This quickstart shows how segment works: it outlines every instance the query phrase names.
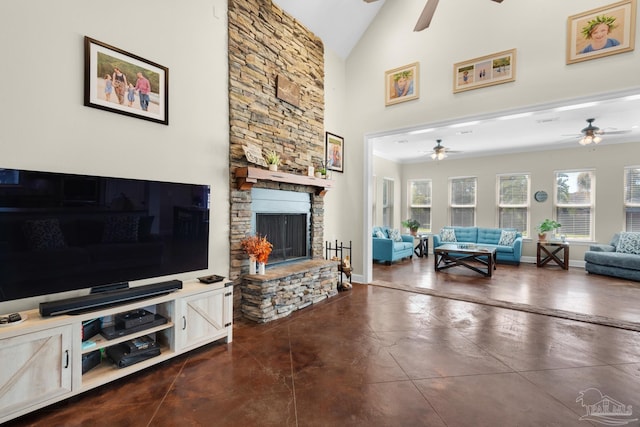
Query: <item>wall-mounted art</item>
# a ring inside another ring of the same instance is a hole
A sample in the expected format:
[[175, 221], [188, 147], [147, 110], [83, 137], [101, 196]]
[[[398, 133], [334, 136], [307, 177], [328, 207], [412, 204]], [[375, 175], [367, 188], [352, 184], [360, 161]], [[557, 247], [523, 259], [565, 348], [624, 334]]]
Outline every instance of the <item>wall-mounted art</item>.
[[344, 138], [326, 131], [326, 169], [344, 173]]
[[516, 49], [508, 50], [454, 64], [453, 87], [454, 93], [495, 85], [515, 81], [516, 75]]
[[406, 65], [385, 72], [385, 105], [387, 106], [419, 98], [419, 62]]
[[168, 125], [168, 68], [91, 38], [85, 36], [85, 90], [84, 105], [95, 108]]
[[636, 9], [636, 0], [625, 0], [610, 5], [591, 10], [569, 17], [567, 25], [567, 64], [579, 62], [630, 51], [634, 50]]
[[294, 106], [299, 107], [300, 101], [300, 87], [296, 84], [282, 75], [278, 75], [276, 83], [276, 97]]

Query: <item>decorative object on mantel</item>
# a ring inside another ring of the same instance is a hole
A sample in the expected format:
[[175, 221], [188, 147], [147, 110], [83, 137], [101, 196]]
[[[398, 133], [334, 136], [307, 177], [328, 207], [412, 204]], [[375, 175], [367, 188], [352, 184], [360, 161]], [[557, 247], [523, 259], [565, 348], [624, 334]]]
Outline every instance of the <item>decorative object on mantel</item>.
[[281, 161], [279, 154], [272, 150], [272, 151], [268, 152], [266, 156], [266, 161], [268, 165], [269, 170], [274, 172], [278, 170], [278, 166], [280, 165]]
[[269, 181], [311, 186], [315, 188], [315, 195], [323, 196], [329, 189], [333, 187], [333, 180], [321, 179], [300, 174], [296, 174], [281, 172], [274, 172], [259, 168], [253, 167], [237, 167], [234, 173], [238, 190], [246, 191], [251, 189], [256, 182], [261, 181]]
[[268, 166], [265, 160], [262, 155], [262, 151], [260, 147], [256, 145], [252, 144], [247, 144], [242, 146], [243, 150], [244, 150], [245, 156], [249, 162], [255, 164], [266, 167]]
[[[265, 274], [265, 266], [272, 250], [273, 246], [266, 238], [266, 236], [261, 237], [259, 236], [253, 235], [247, 237], [241, 241], [241, 245], [245, 252], [249, 255], [250, 261], [250, 274], [255, 274], [255, 262], [258, 262], [259, 269], [258, 274]], [[253, 262], [253, 273], [251, 273], [251, 262]]]
[[299, 107], [300, 95], [300, 88], [299, 86], [282, 75], [279, 74], [277, 77], [276, 86], [276, 97], [296, 107]]

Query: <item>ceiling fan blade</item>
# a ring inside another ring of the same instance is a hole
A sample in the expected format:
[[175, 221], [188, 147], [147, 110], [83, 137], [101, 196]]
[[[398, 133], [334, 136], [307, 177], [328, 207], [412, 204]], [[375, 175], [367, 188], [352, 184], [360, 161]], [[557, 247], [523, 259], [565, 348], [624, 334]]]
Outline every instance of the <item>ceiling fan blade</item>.
[[503, 0], [491, 0], [498, 3], [502, 3]]
[[428, 1], [423, 10], [414, 28], [414, 31], [418, 32], [428, 28], [433, 17], [435, 11], [438, 4], [439, 0], [428, 0]]
[[379, 0], [363, 0], [364, 2], [369, 3], [375, 2]]

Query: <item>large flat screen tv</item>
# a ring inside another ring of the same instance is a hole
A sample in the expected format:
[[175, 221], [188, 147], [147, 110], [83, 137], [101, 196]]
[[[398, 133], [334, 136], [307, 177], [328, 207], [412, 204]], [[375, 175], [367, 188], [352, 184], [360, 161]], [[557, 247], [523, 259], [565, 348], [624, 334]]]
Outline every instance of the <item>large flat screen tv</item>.
[[0, 169], [0, 302], [193, 271], [207, 269], [209, 241], [209, 187], [205, 185], [9, 169]]

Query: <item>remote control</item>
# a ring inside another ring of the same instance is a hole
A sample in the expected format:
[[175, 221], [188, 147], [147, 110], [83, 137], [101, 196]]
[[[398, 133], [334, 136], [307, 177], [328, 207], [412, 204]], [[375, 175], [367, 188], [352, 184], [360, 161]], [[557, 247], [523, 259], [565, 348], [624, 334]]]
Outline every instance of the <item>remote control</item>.
[[13, 313], [8, 315], [8, 320], [10, 323], [20, 321], [22, 318], [19, 313]]

